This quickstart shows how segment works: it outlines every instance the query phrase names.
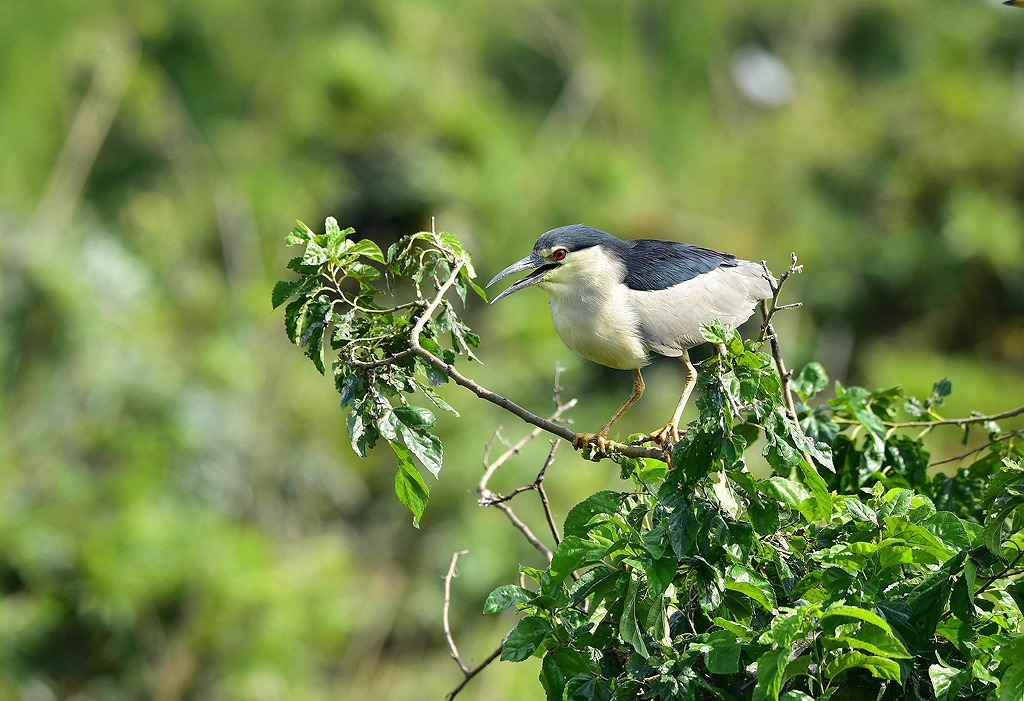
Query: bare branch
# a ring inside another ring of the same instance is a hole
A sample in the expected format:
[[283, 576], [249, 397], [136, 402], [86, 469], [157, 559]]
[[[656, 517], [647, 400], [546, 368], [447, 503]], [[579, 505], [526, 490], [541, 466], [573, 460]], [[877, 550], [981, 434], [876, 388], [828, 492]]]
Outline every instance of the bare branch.
[[504, 643], [503, 643], [478, 665], [465, 674], [463, 681], [446, 697], [447, 701], [454, 699], [465, 687], [471, 680], [493, 662], [498, 659], [503, 649]]
[[449, 617], [451, 600], [451, 586], [453, 578], [457, 576], [456, 571], [456, 567], [459, 559], [468, 553], [468, 549], [453, 553], [448, 571], [444, 578], [444, 586], [443, 623], [444, 633], [450, 649], [452, 657], [466, 676], [470, 673], [470, 668], [465, 664], [460, 655], [451, 632], [450, 621]]
[[449, 616], [451, 600], [451, 582], [457, 575], [456, 569], [459, 559], [468, 553], [467, 549], [453, 553], [448, 571], [444, 578], [445, 586], [443, 617], [444, 634], [452, 656], [462, 672], [464, 677], [462, 681], [446, 698], [450, 701], [479, 673], [498, 658], [503, 648], [504, 642], [483, 661], [474, 668], [465, 663], [460, 654], [451, 631]]
[[555, 453], [560, 443], [556, 441], [551, 441], [551, 447], [547, 458], [544, 465], [533, 483], [540, 498], [546, 519], [556, 545], [561, 544], [561, 537], [559, 533], [543, 483], [547, 471], [554, 461]]
[[991, 415], [973, 415], [968, 417], [949, 419], [942, 419], [926, 421], [892, 422], [883, 422], [888, 428], [928, 428], [940, 426], [953, 426], [962, 427], [974, 424], [1000, 420], [1015, 417], [1024, 414], [1024, 405], [1014, 409]]
[[998, 436], [983, 445], [965, 452], [959, 455], [930, 463], [928, 468], [950, 463], [957, 462], [1000, 443], [1015, 437], [1024, 437], [1024, 430], [1016, 430]]
[[783, 286], [790, 277], [802, 272], [803, 266], [798, 264], [798, 259], [795, 251], [791, 256], [791, 262], [788, 268], [776, 282], [770, 271], [766, 262], [762, 260], [762, 266], [770, 283], [773, 294], [771, 300], [764, 300], [761, 304], [763, 319], [761, 330], [759, 336], [759, 341], [768, 341], [781, 378], [783, 393], [789, 417], [794, 423], [798, 423], [791, 383], [793, 374], [792, 370], [787, 369], [781, 350], [777, 335], [772, 324], [772, 320], [777, 311], [801, 307], [802, 303], [796, 303], [785, 305], [779, 305], [779, 300]]

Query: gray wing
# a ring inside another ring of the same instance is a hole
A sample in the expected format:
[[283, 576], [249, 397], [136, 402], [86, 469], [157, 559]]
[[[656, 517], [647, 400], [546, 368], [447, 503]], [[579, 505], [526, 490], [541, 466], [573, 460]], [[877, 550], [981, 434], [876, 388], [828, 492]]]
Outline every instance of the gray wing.
[[641, 337], [653, 352], [676, 358], [686, 350], [704, 342], [700, 327], [710, 323], [716, 318], [729, 325], [738, 326], [750, 318], [758, 301], [772, 297], [771, 284], [762, 266], [753, 262], [731, 259], [728, 265], [720, 265], [669, 287], [656, 290], [628, 290], [627, 296], [639, 320]]

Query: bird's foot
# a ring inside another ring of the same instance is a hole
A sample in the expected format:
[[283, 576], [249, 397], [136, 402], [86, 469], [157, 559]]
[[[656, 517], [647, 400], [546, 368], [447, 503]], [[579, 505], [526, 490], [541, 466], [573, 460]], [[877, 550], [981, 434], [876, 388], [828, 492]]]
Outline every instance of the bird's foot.
[[649, 440], [662, 447], [666, 447], [678, 443], [680, 439], [680, 434], [677, 426], [673, 422], [669, 422], [666, 426], [659, 430], [649, 434]]
[[610, 442], [606, 433], [600, 432], [598, 433], [576, 433], [573, 441], [573, 445], [576, 450], [583, 450], [588, 451], [593, 447], [598, 452], [603, 453], [607, 453]]

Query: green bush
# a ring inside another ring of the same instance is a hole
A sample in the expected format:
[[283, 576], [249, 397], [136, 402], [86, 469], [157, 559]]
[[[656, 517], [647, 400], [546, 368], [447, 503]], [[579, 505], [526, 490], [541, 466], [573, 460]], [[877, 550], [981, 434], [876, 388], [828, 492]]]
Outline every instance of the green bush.
[[[924, 401], [895, 388], [876, 391], [836, 384], [832, 400], [818, 399], [830, 383], [821, 366], [812, 362], [794, 377], [781, 374], [758, 342], [742, 340], [734, 330], [713, 325], [705, 336], [725, 350], [702, 365], [699, 417], [670, 452], [615, 442], [605, 455], [618, 463], [629, 489], [598, 492], [570, 510], [547, 568], [522, 568], [536, 586], [504, 585], [493, 591], [484, 608], [489, 615], [515, 608], [521, 619], [502, 644], [500, 658], [512, 662], [543, 656], [541, 682], [549, 700], [702, 699], [1019, 699], [1024, 697], [1024, 477], [1020, 432], [1003, 432], [995, 420], [1024, 412], [944, 420], [937, 413], [952, 387], [943, 379]], [[363, 456], [382, 437], [397, 457], [396, 493], [420, 521], [430, 493], [413, 459], [436, 476], [442, 467], [442, 447], [429, 409], [408, 404], [419, 393], [437, 408], [450, 408], [433, 388], [452, 380], [564, 439], [573, 434], [478, 385], [453, 367], [479, 343], [444, 295], [454, 288], [464, 301], [474, 275], [470, 261], [457, 237], [427, 231], [402, 239], [385, 253], [369, 241], [355, 242], [330, 219], [324, 235], [299, 225], [287, 242], [306, 248], [289, 266], [300, 279], [277, 284], [273, 304], [284, 305], [288, 335], [325, 373], [324, 346], [337, 352], [332, 367], [355, 450]], [[960, 456], [966, 465], [950, 477], [934, 474], [922, 435], [943, 427], [986, 430], [989, 442]], [[759, 451], [774, 474], [756, 478], [747, 465]], [[386, 292], [411, 299], [382, 307], [376, 300]], [[798, 396], [796, 421], [786, 408], [789, 392]]]

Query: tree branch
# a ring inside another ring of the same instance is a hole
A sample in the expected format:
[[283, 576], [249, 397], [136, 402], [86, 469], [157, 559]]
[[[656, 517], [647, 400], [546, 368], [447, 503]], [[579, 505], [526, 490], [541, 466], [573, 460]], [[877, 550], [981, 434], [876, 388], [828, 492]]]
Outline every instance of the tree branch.
[[[481, 398], [513, 414], [528, 423], [571, 443], [575, 440], [576, 433], [566, 427], [533, 413], [509, 399], [483, 386], [464, 375], [453, 366], [421, 346], [420, 337], [426, 324], [437, 309], [445, 295], [454, 283], [465, 263], [461, 263], [455, 266], [446, 282], [439, 288], [437, 294], [420, 315], [409, 336], [409, 347], [397, 353], [371, 361], [362, 361], [353, 357], [347, 357], [346, 362], [358, 368], [372, 369], [397, 363], [411, 357], [419, 357], [444, 374], [460, 386], [472, 392]], [[632, 445], [609, 441], [607, 451], [598, 451], [591, 459], [598, 461], [608, 456], [611, 451], [633, 458], [650, 458], [666, 460], [668, 456], [664, 449]]]
[[772, 324], [772, 319], [778, 311], [797, 308], [803, 306], [801, 302], [785, 305], [780, 305], [779, 300], [783, 285], [792, 276], [802, 272], [803, 266], [798, 264], [798, 259], [795, 251], [791, 256], [791, 263], [776, 283], [765, 260], [762, 264], [773, 293], [770, 301], [764, 299], [761, 303], [763, 318], [759, 341], [768, 341], [779, 372], [785, 401], [789, 417], [795, 424], [799, 425], [791, 384], [793, 373], [787, 367], [783, 357], [777, 335]]
[[456, 569], [459, 559], [468, 553], [467, 549], [457, 552], [453, 553], [448, 571], [444, 578], [445, 586], [445, 592], [443, 612], [443, 622], [445, 638], [448, 644], [452, 657], [459, 667], [463, 674], [463, 680], [446, 698], [450, 701], [479, 673], [498, 658], [503, 648], [504, 642], [482, 662], [475, 667], [471, 667], [465, 663], [460, 654], [451, 631], [449, 615], [451, 600], [451, 582], [457, 576]]
[[450, 621], [449, 617], [451, 601], [451, 586], [453, 578], [456, 576], [456, 567], [459, 559], [468, 553], [468, 549], [453, 553], [448, 571], [444, 578], [443, 626], [444, 630], [445, 638], [448, 644], [452, 657], [465, 675], [469, 674], [470, 668], [465, 664], [460, 655], [451, 632]]
[[1024, 405], [1014, 409], [991, 415], [975, 415], [967, 417], [950, 419], [942, 419], [926, 421], [892, 422], [883, 422], [886, 427], [893, 428], [928, 428], [940, 426], [952, 426], [963, 427], [968, 425], [1011, 418], [1024, 414]]

